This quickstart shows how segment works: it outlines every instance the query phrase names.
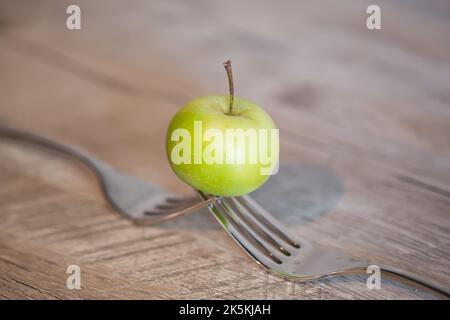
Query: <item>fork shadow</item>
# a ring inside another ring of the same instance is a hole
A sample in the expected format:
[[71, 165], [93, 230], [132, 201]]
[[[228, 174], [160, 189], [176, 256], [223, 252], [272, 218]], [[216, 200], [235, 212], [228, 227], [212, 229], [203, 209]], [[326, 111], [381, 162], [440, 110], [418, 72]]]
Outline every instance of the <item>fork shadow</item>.
[[[342, 179], [338, 176], [329, 168], [315, 165], [295, 164], [281, 165], [279, 172], [269, 179], [267, 183], [250, 195], [282, 223], [287, 226], [295, 226], [304, 224], [317, 219], [326, 213], [337, 205], [338, 201], [342, 198], [344, 191]], [[160, 224], [159, 227], [170, 229], [195, 229], [199, 230], [216, 229], [220, 229], [219, 225], [206, 208], [198, 212], [173, 220]]]

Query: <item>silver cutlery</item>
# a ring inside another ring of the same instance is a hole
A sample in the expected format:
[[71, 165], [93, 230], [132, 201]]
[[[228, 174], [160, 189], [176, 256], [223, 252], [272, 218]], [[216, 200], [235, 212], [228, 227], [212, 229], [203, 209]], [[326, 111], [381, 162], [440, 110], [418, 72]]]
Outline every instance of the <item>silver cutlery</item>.
[[207, 207], [226, 231], [251, 258], [274, 275], [293, 281], [308, 281], [333, 276], [359, 274], [366, 274], [367, 266], [377, 265], [387, 277], [393, 278], [407, 285], [429, 291], [443, 298], [450, 298], [449, 290], [427, 279], [415, 275], [410, 272], [357, 259], [336, 248], [320, 245], [294, 235], [248, 195], [228, 198], [216, 197], [195, 190], [200, 197], [177, 197], [169, 192], [165, 192], [138, 178], [122, 173], [78, 148], [57, 142], [48, 138], [34, 134], [0, 126], [0, 136], [40, 145], [78, 159], [94, 172], [107, 199], [114, 209], [137, 224], [153, 224], [173, 219], [205, 207]]
[[114, 209], [125, 217], [131, 219], [138, 224], [154, 224], [173, 219], [205, 207], [210, 203], [215, 201], [215, 197], [210, 197], [204, 201], [200, 201], [197, 196], [189, 197], [178, 197], [171, 193], [163, 191], [140, 179], [120, 172], [104, 162], [94, 157], [82, 149], [55, 141], [46, 137], [32, 133], [5, 127], [0, 125], [0, 136], [33, 144], [45, 147], [76, 159], [84, 164], [93, 171], [107, 200]]
[[[234, 198], [221, 198], [214, 202], [209, 204], [208, 208], [225, 230], [250, 257], [260, 265], [273, 274], [279, 277], [294, 281], [308, 281], [332, 276], [362, 274], [367, 275], [367, 268], [372, 265], [379, 266], [381, 274], [399, 281], [409, 286], [429, 291], [443, 298], [450, 298], [449, 290], [430, 280], [415, 275], [410, 272], [387, 266], [357, 259], [336, 248], [320, 245], [294, 235], [248, 195]], [[196, 191], [203, 200], [208, 200], [209, 196], [202, 192]]]

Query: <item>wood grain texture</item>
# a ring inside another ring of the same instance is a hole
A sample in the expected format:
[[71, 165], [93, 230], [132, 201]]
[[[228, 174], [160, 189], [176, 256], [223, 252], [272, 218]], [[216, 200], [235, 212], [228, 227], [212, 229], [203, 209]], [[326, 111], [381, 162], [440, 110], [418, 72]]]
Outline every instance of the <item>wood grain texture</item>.
[[[193, 97], [226, 90], [226, 77], [220, 63], [230, 57], [233, 61], [237, 95], [253, 100], [266, 108], [281, 129], [281, 172], [253, 195], [278, 218], [303, 237], [342, 249], [356, 256], [402, 267], [450, 286], [450, 44], [446, 38], [450, 25], [450, 9], [447, 1], [378, 1], [382, 9], [382, 31], [370, 31], [365, 28], [365, 9], [370, 2], [299, 2], [137, 1], [78, 1], [82, 9], [82, 31], [68, 31], [65, 27], [65, 9], [71, 1], [40, 1], [0, 2], [0, 123], [43, 134], [82, 147], [120, 169], [182, 194], [190, 190], [179, 182], [166, 163], [163, 140], [167, 123], [178, 107]], [[163, 299], [206, 298], [229, 299], [373, 299], [430, 298], [387, 280], [380, 290], [367, 290], [364, 277], [344, 277], [306, 283], [290, 283], [267, 274], [241, 252], [206, 211], [153, 227], [136, 227], [113, 212], [102, 197], [91, 173], [76, 163], [40, 149], [0, 139], [0, 299], [61, 299], [124, 298]], [[67, 265], [78, 264], [82, 272], [82, 290], [65, 289]]]

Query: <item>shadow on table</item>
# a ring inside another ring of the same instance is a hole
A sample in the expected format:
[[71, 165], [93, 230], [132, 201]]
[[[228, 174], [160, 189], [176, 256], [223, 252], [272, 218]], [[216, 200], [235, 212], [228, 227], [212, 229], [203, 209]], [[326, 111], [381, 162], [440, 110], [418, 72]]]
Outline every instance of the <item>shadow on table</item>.
[[[316, 219], [335, 207], [343, 195], [343, 185], [340, 177], [335, 174], [331, 169], [325, 167], [310, 165], [289, 164], [281, 167], [278, 174], [274, 175], [264, 186], [251, 194], [253, 198], [261, 204], [281, 222], [287, 226], [294, 226], [307, 223]], [[196, 213], [174, 220], [161, 224], [160, 228], [193, 229], [216, 229], [220, 228], [214, 217], [207, 210], [203, 210]]]

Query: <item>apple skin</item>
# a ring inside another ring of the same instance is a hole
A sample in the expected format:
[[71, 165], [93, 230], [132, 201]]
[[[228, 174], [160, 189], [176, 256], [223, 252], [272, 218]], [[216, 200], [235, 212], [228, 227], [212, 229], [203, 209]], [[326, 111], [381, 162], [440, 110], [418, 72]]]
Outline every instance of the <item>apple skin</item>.
[[[171, 158], [171, 149], [179, 142], [171, 140], [172, 132], [178, 128], [183, 128], [189, 131], [190, 135], [194, 138], [194, 121], [202, 121], [203, 133], [210, 128], [219, 129], [224, 135], [227, 128], [246, 130], [250, 128], [259, 129], [276, 129], [274, 122], [268, 114], [260, 107], [249, 101], [234, 97], [233, 114], [229, 114], [229, 96], [211, 95], [195, 99], [189, 102], [174, 115], [168, 127], [166, 138], [166, 150], [169, 162], [173, 170], [179, 178], [191, 186], [206, 193], [219, 196], [239, 196], [252, 192], [264, 184], [271, 175], [262, 175], [260, 170], [263, 165], [259, 160], [255, 163], [231, 164], [223, 163], [203, 164], [174, 164]], [[248, 143], [244, 143], [246, 150], [228, 150], [224, 147], [224, 153], [231, 152], [248, 152]], [[262, 145], [263, 151], [270, 155], [271, 150], [270, 143]], [[192, 137], [191, 141], [192, 159], [194, 155], [194, 142]], [[203, 146], [202, 155], [205, 146], [211, 142], [203, 140]], [[278, 147], [275, 152], [278, 162]], [[235, 145], [236, 149], [243, 146]]]

